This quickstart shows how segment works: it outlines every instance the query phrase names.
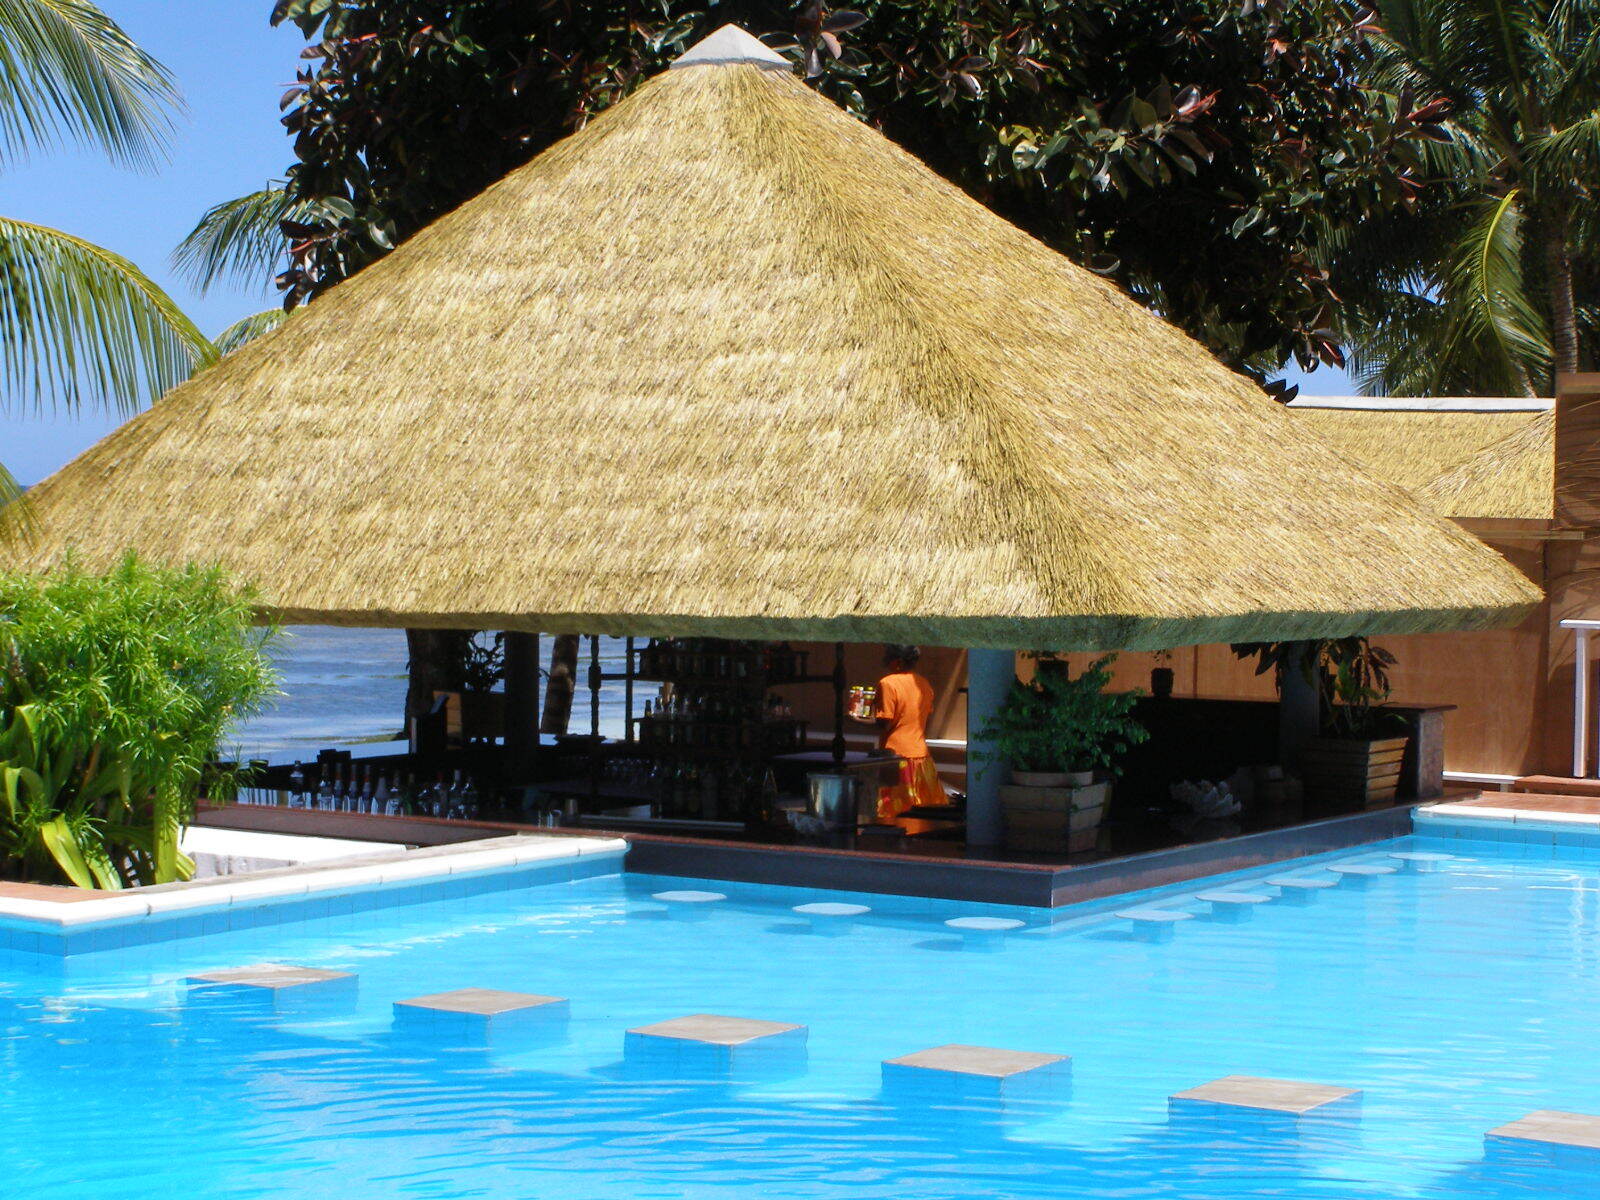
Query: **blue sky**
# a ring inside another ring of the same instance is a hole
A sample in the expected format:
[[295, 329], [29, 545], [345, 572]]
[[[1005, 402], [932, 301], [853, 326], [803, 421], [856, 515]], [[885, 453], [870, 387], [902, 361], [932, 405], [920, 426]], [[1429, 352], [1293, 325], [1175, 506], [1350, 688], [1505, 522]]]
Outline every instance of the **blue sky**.
[[[279, 123], [278, 99], [295, 74], [302, 44], [295, 30], [269, 27], [270, 0], [100, 0], [103, 7], [176, 76], [189, 110], [172, 139], [168, 164], [146, 175], [117, 169], [95, 155], [70, 151], [40, 155], [0, 176], [0, 213], [61, 228], [114, 249], [137, 263], [171, 293], [205, 331], [213, 335], [239, 317], [276, 303], [270, 291], [218, 290], [202, 298], [172, 274], [168, 256], [206, 208], [281, 177], [293, 154], [289, 139]], [[117, 418], [97, 414], [69, 417], [0, 411], [0, 460], [25, 484], [39, 481], [115, 426]], [[1352, 390], [1343, 374], [1323, 370], [1305, 390], [1338, 394]]]

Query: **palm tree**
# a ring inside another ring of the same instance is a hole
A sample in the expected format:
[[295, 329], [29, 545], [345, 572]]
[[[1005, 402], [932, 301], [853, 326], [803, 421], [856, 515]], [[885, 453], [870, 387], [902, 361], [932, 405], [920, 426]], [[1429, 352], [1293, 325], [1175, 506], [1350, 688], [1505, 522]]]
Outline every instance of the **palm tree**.
[[1592, 359], [1600, 318], [1600, 0], [1377, 0], [1381, 24], [1365, 84], [1385, 95], [1396, 111], [1409, 111], [1415, 96], [1450, 114], [1441, 126], [1451, 136], [1428, 147], [1431, 173], [1414, 214], [1369, 224], [1352, 234], [1335, 258], [1336, 279], [1350, 305], [1354, 365], [1366, 389], [1377, 392], [1549, 394], [1555, 372], [1575, 371]]
[[[126, 258], [67, 233], [28, 221], [0, 218], [0, 403], [74, 411], [91, 402], [130, 412], [146, 398], [160, 394], [215, 357], [216, 349], [162, 290]], [[99, 147], [118, 163], [142, 168], [155, 162], [181, 103], [166, 69], [142, 51], [115, 22], [89, 0], [0, 0], [0, 167], [33, 151], [71, 142]], [[18, 511], [16, 482], [0, 467], [0, 503], [14, 525]]]

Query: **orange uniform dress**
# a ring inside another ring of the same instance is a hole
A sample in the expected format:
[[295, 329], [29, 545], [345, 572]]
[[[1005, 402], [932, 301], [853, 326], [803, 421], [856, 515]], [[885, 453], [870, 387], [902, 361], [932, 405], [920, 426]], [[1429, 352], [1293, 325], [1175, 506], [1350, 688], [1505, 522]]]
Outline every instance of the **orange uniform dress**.
[[941, 806], [947, 802], [925, 740], [925, 730], [933, 707], [934, 691], [928, 680], [915, 672], [905, 671], [887, 675], [879, 680], [876, 718], [891, 723], [883, 748], [901, 759], [899, 784], [880, 788], [878, 803], [879, 820], [890, 820], [915, 806]]

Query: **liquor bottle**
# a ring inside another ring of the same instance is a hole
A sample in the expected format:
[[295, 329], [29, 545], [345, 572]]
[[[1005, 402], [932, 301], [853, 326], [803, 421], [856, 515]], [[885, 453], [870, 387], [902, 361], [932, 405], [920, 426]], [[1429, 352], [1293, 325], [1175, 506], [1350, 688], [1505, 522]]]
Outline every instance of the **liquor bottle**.
[[296, 760], [288, 778], [289, 808], [300, 808], [305, 807], [306, 778], [301, 761]]
[[446, 781], [445, 773], [441, 771], [437, 775], [435, 783], [431, 791], [424, 797], [426, 814], [436, 818], [443, 817], [448, 807], [448, 788]]
[[389, 779], [387, 771], [379, 771], [372, 796], [371, 811], [374, 815], [388, 815], [391, 798]]
[[463, 815], [463, 799], [464, 793], [463, 772], [460, 768], [453, 773], [452, 783], [448, 795], [445, 815], [450, 819], [460, 819]]
[[320, 771], [320, 776], [315, 801], [314, 808], [320, 811], [329, 811], [333, 808], [334, 784], [331, 764], [324, 764]]
[[372, 768], [369, 764], [363, 768], [363, 778], [360, 796], [359, 809], [362, 813], [372, 814], [378, 811], [375, 805], [376, 791]]
[[464, 780], [459, 802], [460, 811], [462, 819], [475, 820], [480, 816], [482, 805], [482, 798], [479, 790], [472, 776], [468, 775]]

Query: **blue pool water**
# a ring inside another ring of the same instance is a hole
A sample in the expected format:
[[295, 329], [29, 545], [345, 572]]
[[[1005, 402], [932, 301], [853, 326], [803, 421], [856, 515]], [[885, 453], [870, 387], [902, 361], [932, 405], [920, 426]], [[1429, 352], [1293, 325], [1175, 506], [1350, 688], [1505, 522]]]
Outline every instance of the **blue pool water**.
[[[0, 1175], [6, 1197], [208, 1197], [769, 1198], [1107, 1197], [1188, 1200], [1600, 1196], [1600, 1166], [1578, 1159], [1553, 1163], [1484, 1155], [1483, 1133], [1540, 1108], [1600, 1114], [1594, 1023], [1600, 991], [1600, 857], [1533, 860], [1484, 842], [1428, 842], [1459, 857], [1432, 869], [1344, 881], [1299, 903], [1277, 897], [1238, 922], [1213, 919], [1193, 896], [1217, 881], [1056, 913], [635, 876], [613, 876], [58, 959], [0, 955]], [[985, 1101], [884, 1093], [881, 1060], [953, 1041], [1071, 1055], [1071, 1088], [999, 1109]], [[718, 1081], [676, 1060], [624, 1055], [626, 1029], [701, 1011], [808, 1025], [805, 1060]], [[1363, 1089], [1359, 1123], [1287, 1135], [1272, 1126], [1168, 1120], [1169, 1095], [1231, 1073], [1303, 1080]], [[481, 1046], [391, 1028], [392, 1001], [472, 985], [569, 997], [571, 1016], [530, 1043]], [[360, 976], [352, 1006], [272, 1014], [244, 1004], [186, 998], [185, 975], [264, 961], [337, 968]], [[1111, 914], [1145, 902], [1195, 913], [1163, 941], [1148, 941]], [[788, 909], [812, 900], [855, 900], [875, 910], [826, 937]], [[954, 935], [942, 922], [961, 915], [1022, 915], [1026, 928], [988, 941]], [[1416, 847], [1410, 839], [1242, 874], [1243, 881]], [[676, 918], [651, 893], [686, 887], [724, 892], [728, 900]]]

